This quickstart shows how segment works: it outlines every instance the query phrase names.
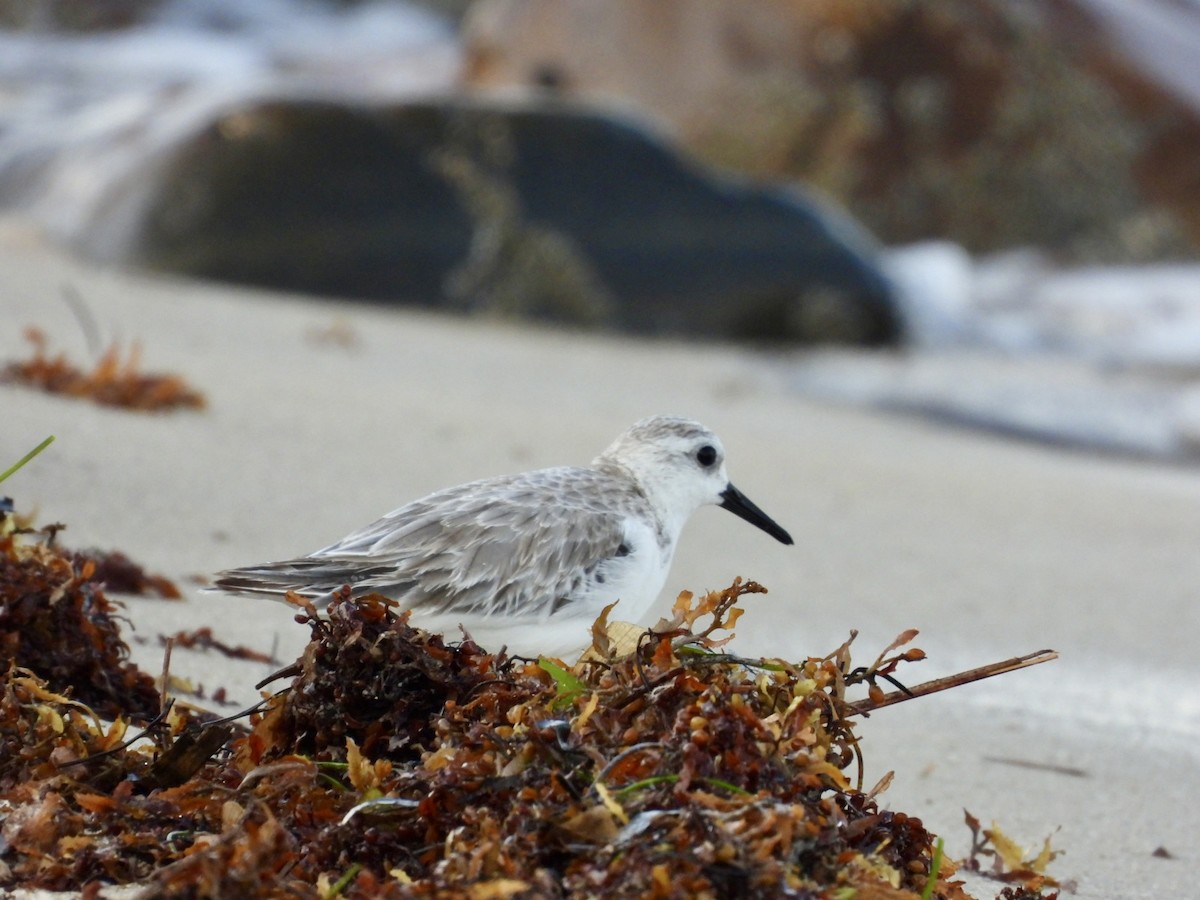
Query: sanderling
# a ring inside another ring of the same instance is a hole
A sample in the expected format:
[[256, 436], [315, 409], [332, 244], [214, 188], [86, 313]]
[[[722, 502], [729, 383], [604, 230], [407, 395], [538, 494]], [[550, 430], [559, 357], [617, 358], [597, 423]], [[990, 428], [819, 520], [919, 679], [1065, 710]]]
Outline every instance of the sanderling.
[[591, 624], [607, 604], [618, 601], [612, 620], [639, 622], [663, 588], [680, 533], [691, 514], [703, 505], [720, 505], [788, 545], [792, 537], [729, 482], [721, 440], [703, 425], [684, 418], [657, 416], [637, 422], [586, 467], [559, 467], [477, 481], [445, 489], [402, 507], [332, 545], [300, 558], [225, 571], [216, 575], [215, 588], [229, 592], [281, 596], [293, 590], [322, 606], [341, 586], [350, 585], [354, 596], [378, 591], [412, 610], [416, 625], [457, 638], [459, 626], [487, 649], [565, 657], [589, 644]]

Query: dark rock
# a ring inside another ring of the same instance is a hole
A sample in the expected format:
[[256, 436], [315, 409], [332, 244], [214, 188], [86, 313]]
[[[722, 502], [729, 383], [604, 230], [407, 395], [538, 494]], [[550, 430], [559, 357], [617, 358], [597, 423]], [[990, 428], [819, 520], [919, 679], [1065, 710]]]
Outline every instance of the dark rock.
[[374, 107], [315, 102], [268, 102], [227, 115], [176, 147], [114, 198], [108, 212], [114, 220], [134, 211], [126, 255], [152, 268], [269, 287], [383, 301], [443, 306], [651, 333], [776, 340], [841, 340], [868, 344], [894, 341], [900, 330], [890, 287], [875, 263], [870, 243], [846, 217], [794, 189], [766, 187], [703, 173], [632, 122], [550, 106], [515, 106], [458, 99]]
[[0, 28], [18, 30], [93, 32], [125, 28], [142, 21], [161, 5], [161, 0], [0, 0]]

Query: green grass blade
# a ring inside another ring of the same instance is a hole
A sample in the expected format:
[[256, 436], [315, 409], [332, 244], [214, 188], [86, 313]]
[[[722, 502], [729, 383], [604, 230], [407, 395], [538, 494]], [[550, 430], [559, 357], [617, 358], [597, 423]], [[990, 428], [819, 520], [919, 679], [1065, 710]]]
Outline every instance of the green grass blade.
[[333, 884], [325, 895], [326, 900], [340, 896], [356, 877], [363, 867], [361, 863], [353, 863], [347, 870], [338, 881]]
[[940, 836], [936, 841], [929, 875], [921, 895], [921, 900], [931, 900], [933, 895], [933, 891], [937, 881], [944, 850], [944, 841]]
[[0, 474], [0, 482], [2, 482], [21, 468], [40, 453], [55, 440], [55, 436], [51, 435], [30, 451], [16, 463]]

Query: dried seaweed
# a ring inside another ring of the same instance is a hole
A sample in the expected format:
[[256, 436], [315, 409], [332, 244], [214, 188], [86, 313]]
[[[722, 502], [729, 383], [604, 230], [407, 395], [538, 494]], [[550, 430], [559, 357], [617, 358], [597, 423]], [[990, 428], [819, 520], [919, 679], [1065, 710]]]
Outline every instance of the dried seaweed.
[[168, 638], [160, 635], [160, 642], [165, 644], [169, 641], [177, 648], [200, 650], [214, 650], [230, 658], [265, 663], [273, 663], [278, 662], [270, 655], [243, 645], [233, 646], [214, 637], [212, 628], [206, 627], [186, 632], [181, 631]]
[[[313, 637], [300, 660], [282, 673], [292, 684], [255, 708], [249, 729], [234, 731], [228, 720], [202, 721], [189, 710], [162, 703], [145, 675], [120, 698], [89, 699], [78, 673], [61, 673], [62, 650], [25, 651], [0, 677], [0, 885], [82, 890], [100, 883], [142, 883], [149, 897], [755, 897], [966, 898], [945, 859], [934, 873], [934, 837], [916, 817], [883, 809], [861, 783], [861, 746], [855, 728], [882, 679], [897, 685], [900, 665], [922, 658], [906, 632], [868, 667], [853, 667], [849, 640], [831, 654], [798, 662], [741, 658], [720, 652], [747, 596], [764, 588], [740, 580], [724, 591], [680, 597], [670, 618], [623, 641], [602, 615], [591, 652], [575, 666], [489, 654], [469, 639], [453, 643], [415, 628], [390, 599], [337, 597], [325, 616], [295, 597]], [[94, 565], [41, 544], [15, 547], [5, 539], [4, 615], [66, 617], [60, 636], [108, 614]], [[1024, 879], [1012, 871], [1007, 896], [1032, 900], [1053, 882], [1031, 868]], [[101, 681], [130, 671], [109, 651]], [[150, 711], [154, 719], [132, 738], [125, 722]], [[846, 696], [866, 687], [867, 702]]]
[[[983, 828], [979, 820], [968, 811], [964, 810], [965, 822], [971, 833], [971, 848], [961, 868], [1003, 882], [1017, 885], [1003, 890], [999, 900], [1029, 900], [1042, 895], [1036, 892], [1043, 887], [1058, 887], [1060, 883], [1046, 874], [1046, 868], [1060, 854], [1052, 849], [1050, 838], [1046, 838], [1037, 853], [1030, 855], [994, 823], [990, 828]], [[1049, 900], [1059, 897], [1057, 891], [1044, 895]], [[1074, 884], [1067, 883], [1060, 886], [1073, 892]], [[990, 857], [990, 864], [983, 863]]]
[[97, 403], [142, 411], [160, 411], [181, 408], [204, 408], [204, 395], [189, 386], [180, 376], [140, 372], [140, 347], [135, 343], [124, 360], [119, 346], [114, 344], [102, 354], [90, 373], [68, 362], [64, 354], [50, 355], [47, 350], [47, 338], [37, 328], [27, 328], [24, 335], [33, 347], [33, 355], [29, 360], [9, 363], [0, 374], [0, 380], [28, 386], [48, 392], [89, 399]]
[[157, 596], [163, 599], [182, 600], [182, 594], [174, 582], [164, 576], [150, 573], [123, 553], [116, 550], [108, 551], [90, 550], [74, 553], [76, 563], [85, 563], [90, 561], [93, 565], [93, 579], [103, 585], [107, 590], [117, 593], [141, 596]]

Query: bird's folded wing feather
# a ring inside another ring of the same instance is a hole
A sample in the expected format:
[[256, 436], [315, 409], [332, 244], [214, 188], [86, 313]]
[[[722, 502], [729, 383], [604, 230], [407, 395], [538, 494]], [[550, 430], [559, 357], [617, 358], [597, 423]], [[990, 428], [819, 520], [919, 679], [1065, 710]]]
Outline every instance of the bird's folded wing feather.
[[227, 589], [280, 593], [290, 588], [315, 597], [351, 583], [356, 594], [377, 591], [401, 601], [405, 607], [446, 615], [542, 618], [558, 603], [571, 601], [600, 562], [616, 555], [625, 537], [626, 506], [632, 514], [644, 510], [645, 499], [630, 486], [594, 470], [565, 468], [547, 470], [448, 488], [396, 510], [371, 525], [305, 558], [224, 572], [216, 584]]

